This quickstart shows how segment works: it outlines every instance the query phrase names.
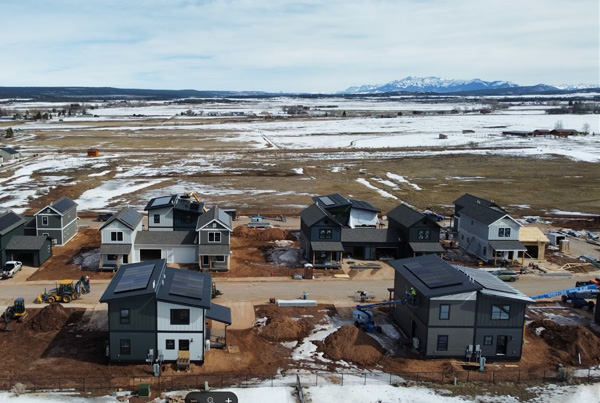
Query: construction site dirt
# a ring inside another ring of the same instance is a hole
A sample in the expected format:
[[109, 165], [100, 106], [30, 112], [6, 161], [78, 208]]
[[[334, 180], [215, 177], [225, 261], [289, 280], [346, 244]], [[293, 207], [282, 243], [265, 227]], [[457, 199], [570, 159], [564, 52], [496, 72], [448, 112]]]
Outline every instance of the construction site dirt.
[[[351, 319], [338, 313], [334, 306], [324, 305], [313, 307], [278, 307], [273, 304], [255, 307], [255, 325], [249, 329], [229, 330], [227, 334], [227, 348], [207, 350], [204, 365], [191, 364], [189, 371], [178, 372], [173, 364], [164, 363], [161, 367], [161, 375], [246, 375], [270, 377], [280, 373], [299, 370], [315, 372], [358, 372], [373, 370], [392, 374], [443, 373], [447, 379], [466, 369], [465, 363], [459, 360], [422, 360], [400, 335], [400, 340], [389, 338], [389, 329], [374, 337], [351, 325]], [[74, 378], [152, 377], [153, 370], [150, 364], [109, 365], [105, 355], [108, 332], [94, 324], [90, 314], [82, 309], [68, 308], [55, 303], [40, 309], [31, 309], [22, 322], [10, 322], [10, 331], [0, 333], [0, 347], [2, 351], [19, 353], [5, 354], [1, 367], [0, 384], [34, 378], [62, 378], [62, 383]], [[529, 312], [522, 358], [519, 362], [506, 363], [488, 358], [487, 371], [530, 371], [553, 369], [558, 364], [582, 368], [600, 365], [600, 338], [597, 330], [579, 324], [563, 325], [544, 317], [539, 308]], [[568, 309], [553, 305], [546, 307], [555, 312], [563, 311], [566, 318], [573, 322]], [[377, 320], [390, 326], [389, 317], [382, 310], [376, 312]]]

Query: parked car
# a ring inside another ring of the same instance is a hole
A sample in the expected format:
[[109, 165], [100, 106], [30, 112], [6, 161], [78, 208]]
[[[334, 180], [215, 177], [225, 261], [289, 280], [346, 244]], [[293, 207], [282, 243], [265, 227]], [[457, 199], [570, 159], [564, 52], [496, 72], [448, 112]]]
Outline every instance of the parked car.
[[512, 270], [498, 270], [491, 273], [496, 276], [500, 279], [500, 280], [513, 282], [517, 280], [518, 278], [518, 273]]
[[114, 214], [113, 212], [106, 212], [108, 213], [99, 214], [97, 217], [97, 221], [104, 222], [111, 218]]
[[7, 261], [4, 266], [2, 270], [2, 278], [5, 279], [14, 277], [14, 274], [22, 269], [22, 263], [19, 261]]

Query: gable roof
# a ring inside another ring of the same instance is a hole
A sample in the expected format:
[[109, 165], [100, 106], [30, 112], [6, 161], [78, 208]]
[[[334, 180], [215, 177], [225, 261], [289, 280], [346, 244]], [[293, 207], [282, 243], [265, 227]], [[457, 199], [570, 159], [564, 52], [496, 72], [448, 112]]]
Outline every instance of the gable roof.
[[151, 199], [147, 204], [144, 209], [144, 211], [172, 206], [174, 205], [178, 197], [177, 195], [171, 195], [167, 196], [161, 196]]
[[368, 228], [343, 228], [341, 234], [341, 241], [345, 243], [347, 242], [362, 243], [396, 243], [400, 242], [398, 233], [393, 229], [388, 228], [384, 229]]
[[521, 301], [530, 303], [534, 303], [535, 301], [520, 291], [502, 281], [496, 276], [486, 271], [486, 270], [470, 268], [461, 266], [455, 266], [455, 268], [466, 275], [482, 287], [481, 293], [497, 297], [520, 300]]
[[113, 222], [118, 221], [122, 223], [132, 230], [136, 228], [143, 219], [143, 215], [136, 210], [130, 207], [125, 207], [118, 212], [112, 216], [99, 228], [100, 230], [107, 226]]
[[487, 207], [476, 203], [472, 203], [465, 206], [460, 210], [462, 217], [470, 218], [484, 224], [489, 225], [497, 221], [506, 216], [510, 217], [505, 211], [500, 208], [492, 206], [493, 207]]
[[63, 196], [57, 200], [52, 202], [47, 206], [42, 209], [35, 214], [36, 215], [40, 214], [45, 208], [50, 208], [62, 216], [66, 214], [70, 210], [76, 207], [78, 205], [74, 201], [67, 197]]
[[338, 193], [334, 193], [336, 194], [332, 194], [320, 196], [315, 196], [311, 199], [317, 204], [326, 209], [330, 208], [348, 206], [352, 206], [352, 201]]
[[27, 220], [22, 218], [11, 210], [1, 215], [0, 216], [0, 235], [4, 235], [9, 232], [18, 227], [25, 224]]
[[416, 257], [396, 260], [389, 262], [391, 266], [395, 269], [397, 275], [401, 275], [421, 294], [428, 298], [445, 295], [449, 295], [482, 290], [482, 286], [470, 281], [469, 277], [436, 255], [425, 255]]
[[6, 247], [7, 250], [12, 250], [29, 251], [33, 250], [38, 251], [42, 249], [47, 242], [50, 242], [46, 236], [34, 236], [14, 235], [11, 239]]
[[136, 245], [194, 245], [198, 243], [197, 241], [198, 235], [196, 231], [138, 231], [135, 241]]
[[213, 221], [217, 221], [226, 228], [230, 231], [232, 231], [232, 220], [230, 215], [216, 206], [209, 210], [205, 213], [199, 216], [196, 228], [197, 231], [203, 229], [207, 225]]
[[327, 218], [331, 220], [333, 224], [343, 228], [343, 224], [336, 220], [334, 217], [318, 204], [315, 203], [303, 210], [300, 214], [301, 221], [305, 223], [309, 227], [311, 227], [318, 222], [324, 218]]
[[13, 155], [19, 154], [21, 152], [9, 147], [0, 147], [0, 149], [8, 154]]
[[390, 218], [407, 228], [412, 226], [422, 220], [427, 220], [433, 223], [433, 222], [430, 218], [415, 210], [403, 203], [398, 206], [387, 213], [388, 221]]
[[155, 294], [157, 288], [161, 283], [162, 275], [166, 267], [166, 260], [159, 259], [124, 265], [118, 269], [100, 299], [100, 302], [107, 302], [113, 300], [129, 297], [151, 294]]
[[455, 206], [460, 207], [464, 207], [469, 204], [475, 204], [482, 205], [486, 207], [496, 207], [501, 209], [501, 207], [494, 202], [467, 193], [454, 201]]

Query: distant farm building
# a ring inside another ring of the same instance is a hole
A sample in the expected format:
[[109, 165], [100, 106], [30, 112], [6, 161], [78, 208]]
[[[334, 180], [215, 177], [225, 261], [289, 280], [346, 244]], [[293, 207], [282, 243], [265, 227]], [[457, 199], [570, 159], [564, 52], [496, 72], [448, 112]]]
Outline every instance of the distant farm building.
[[88, 148], [87, 155], [89, 157], [98, 157], [99, 155], [99, 150], [95, 148], [90, 148], [89, 150]]

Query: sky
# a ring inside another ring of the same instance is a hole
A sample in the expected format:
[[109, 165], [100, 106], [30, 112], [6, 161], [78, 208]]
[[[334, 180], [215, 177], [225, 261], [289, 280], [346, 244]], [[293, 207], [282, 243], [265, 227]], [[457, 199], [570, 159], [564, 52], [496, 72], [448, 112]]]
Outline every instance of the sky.
[[0, 1], [0, 86], [103, 86], [134, 88], [329, 93], [364, 84], [382, 84], [408, 76], [511, 81], [519, 85], [600, 84], [600, 2], [596, 0], [326, 0], [86, 0]]

